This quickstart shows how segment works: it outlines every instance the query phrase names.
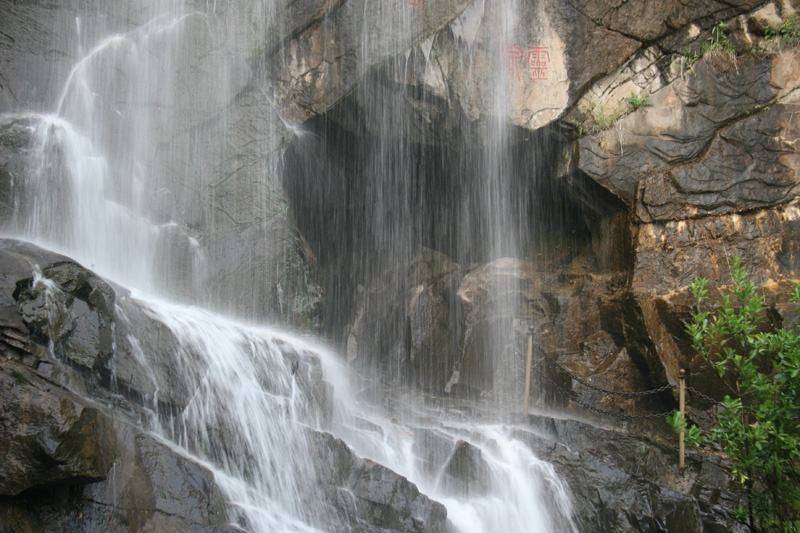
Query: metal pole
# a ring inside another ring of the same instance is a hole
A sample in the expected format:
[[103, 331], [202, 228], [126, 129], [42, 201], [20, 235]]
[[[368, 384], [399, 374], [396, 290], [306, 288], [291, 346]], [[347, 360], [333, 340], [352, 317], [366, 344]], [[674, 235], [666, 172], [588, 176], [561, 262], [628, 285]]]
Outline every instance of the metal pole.
[[529, 413], [529, 407], [530, 391], [533, 355], [533, 331], [531, 327], [528, 336], [528, 343], [526, 367], [524, 391], [523, 414], [528, 415]]
[[680, 369], [679, 374], [679, 407], [681, 415], [681, 421], [682, 421], [679, 434], [679, 469], [683, 470], [685, 466], [685, 432], [686, 420], [685, 397], [685, 377], [686, 373], [684, 369]]

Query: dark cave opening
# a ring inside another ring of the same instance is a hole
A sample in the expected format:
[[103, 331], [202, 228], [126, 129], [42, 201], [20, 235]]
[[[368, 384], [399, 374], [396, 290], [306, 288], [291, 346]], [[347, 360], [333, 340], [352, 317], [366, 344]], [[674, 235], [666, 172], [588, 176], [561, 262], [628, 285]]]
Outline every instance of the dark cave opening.
[[[367, 106], [353, 94], [327, 113], [305, 125], [305, 132], [294, 139], [284, 156], [283, 181], [297, 228], [313, 254], [314, 269], [324, 292], [321, 314], [322, 333], [341, 346], [345, 341], [343, 335], [353, 317], [356, 294], [389, 272], [410, 263], [419, 251], [426, 248], [443, 254], [464, 266], [489, 262], [500, 257], [515, 257], [535, 263], [540, 270], [554, 271], [562, 269], [578, 256], [586, 256], [592, 267], [600, 270], [626, 268], [629, 263], [629, 228], [625, 206], [595, 182], [569, 169], [571, 143], [568, 133], [557, 123], [534, 132], [510, 126], [499, 149], [486, 146], [486, 126], [461, 118], [451, 120], [446, 137], [432, 138], [417, 134], [421, 117], [407, 110], [396, 110], [386, 123], [377, 125]], [[498, 237], [497, 225], [514, 235], [513, 246], [489, 246], [489, 240]], [[493, 181], [487, 170], [499, 161], [501, 178]], [[406, 92], [401, 99], [406, 102], [421, 96]], [[398, 119], [397, 113], [412, 114]]]

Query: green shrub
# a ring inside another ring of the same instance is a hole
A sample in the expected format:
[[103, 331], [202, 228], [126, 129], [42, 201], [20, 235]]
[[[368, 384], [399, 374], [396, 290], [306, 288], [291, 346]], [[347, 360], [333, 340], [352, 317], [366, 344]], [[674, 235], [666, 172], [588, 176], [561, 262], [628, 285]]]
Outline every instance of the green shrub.
[[589, 131], [591, 133], [596, 133], [607, 129], [613, 126], [614, 123], [624, 114], [624, 110], [616, 112], [610, 112], [603, 108], [600, 104], [596, 104], [591, 113], [594, 125]]
[[680, 55], [684, 60], [686, 67], [690, 69], [701, 59], [702, 55], [699, 53], [688, 47], [686, 47], [681, 51]]
[[701, 55], [706, 56], [704, 55], [715, 53], [721, 53], [735, 55], [736, 51], [728, 36], [728, 24], [725, 22], [719, 22], [712, 28], [710, 36], [701, 48]]
[[800, 45], [800, 17], [797, 15], [792, 15], [782, 22], [780, 26], [773, 28], [768, 28], [765, 35], [767, 39], [778, 41], [783, 47], [794, 47]]
[[[678, 413], [668, 421], [677, 429], [685, 428], [689, 446], [719, 446], [731, 460], [734, 477], [743, 489], [743, 497], [737, 516], [754, 531], [800, 532], [800, 335], [797, 330], [767, 328], [764, 298], [747, 274], [740, 259], [735, 258], [731, 266], [733, 286], [721, 292], [719, 305], [708, 305], [708, 281], [699, 277], [690, 287], [697, 308], [686, 328], [694, 349], [713, 367], [728, 391], [719, 409], [715, 425], [706, 432], [695, 426], [688, 426]], [[800, 285], [790, 299], [800, 303]]]
[[632, 94], [625, 99], [625, 100], [634, 112], [635, 111], [643, 107], [648, 107], [652, 105], [648, 95], [640, 95]]

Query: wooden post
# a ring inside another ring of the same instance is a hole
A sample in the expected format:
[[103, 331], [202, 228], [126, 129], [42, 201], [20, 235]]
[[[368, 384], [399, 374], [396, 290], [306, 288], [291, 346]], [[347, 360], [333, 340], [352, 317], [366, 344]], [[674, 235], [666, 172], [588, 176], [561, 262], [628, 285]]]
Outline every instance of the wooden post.
[[686, 390], [685, 377], [686, 373], [684, 369], [680, 369], [679, 374], [679, 406], [682, 422], [679, 434], [679, 470], [683, 470], [685, 466], [685, 434], [686, 420], [685, 397], [685, 388]]
[[529, 407], [530, 391], [533, 355], [533, 328], [529, 329], [526, 366], [524, 392], [523, 412], [526, 417], [529, 413]]

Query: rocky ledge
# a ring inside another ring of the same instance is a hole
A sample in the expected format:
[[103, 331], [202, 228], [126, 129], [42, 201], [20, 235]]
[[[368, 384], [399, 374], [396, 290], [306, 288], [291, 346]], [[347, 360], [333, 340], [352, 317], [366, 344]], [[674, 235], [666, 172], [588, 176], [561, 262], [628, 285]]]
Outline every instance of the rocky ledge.
[[[216, 484], [213, 472], [182, 451], [141, 429], [143, 401], [151, 393], [134, 376], [137, 372], [134, 362], [111, 381], [112, 370], [126, 368], [122, 361], [134, 357], [123, 342], [109, 342], [112, 337], [126, 333], [118, 314], [134, 306], [128, 294], [67, 258], [21, 242], [3, 239], [0, 243], [0, 326], [0, 451], [5, 459], [0, 466], [0, 531], [98, 530], [109, 531], [235, 531], [244, 524], [232, 524], [226, 499]], [[527, 445], [539, 458], [551, 462], [571, 489], [577, 523], [583, 531], [729, 531], [736, 524], [731, 519], [735, 497], [725, 465], [718, 457], [690, 455], [688, 469], [680, 476], [676, 470], [673, 444], [663, 439], [647, 438], [582, 422], [545, 417], [532, 417], [515, 422], [513, 437]], [[425, 496], [409, 481], [381, 465], [357, 457], [344, 442], [325, 432], [308, 429], [309, 450], [318, 459], [319, 508], [327, 531], [434, 532], [447, 530], [445, 507]], [[444, 426], [435, 420], [416, 428], [421, 456], [430, 459], [429, 467], [441, 472], [442, 488], [456, 495], [475, 495], [486, 489], [486, 466], [468, 442], [436, 438]], [[40, 313], [55, 306], [37, 291], [45, 278], [56, 285], [63, 296], [57, 321]], [[168, 364], [171, 341], [161, 328], [161, 344], [151, 345]], [[162, 408], [179, 408], [183, 396], [174, 394]]]
[[574, 420], [534, 416], [529, 418], [525, 427], [515, 432], [518, 438], [529, 445], [539, 457], [550, 462], [572, 489], [576, 518], [582, 531], [701, 532], [743, 532], [748, 530], [734, 519], [738, 499], [736, 485], [723, 458], [715, 454], [688, 452], [686, 470], [678, 471], [676, 440], [594, 425]]
[[[216, 484], [214, 473], [184, 451], [142, 429], [145, 409], [152, 408], [155, 389], [160, 390], [157, 410], [181, 410], [193, 392], [183, 388], [171, 361], [178, 342], [168, 328], [141, 310], [125, 290], [106, 281], [70, 259], [17, 240], [0, 240], [0, 456], [0, 532], [43, 531], [237, 531], [247, 524], [234, 523], [226, 498]], [[446, 510], [425, 496], [412, 483], [387, 468], [355, 456], [346, 444], [326, 433], [308, 429], [311, 454], [320, 458], [318, 472], [319, 502], [326, 531], [385, 532], [389, 531], [436, 532], [445, 529]], [[287, 357], [300, 358], [297, 371], [321, 412], [326, 411], [316, 364], [308, 356], [287, 351]], [[161, 361], [147, 372], [136, 349], [147, 352], [151, 361]], [[142, 343], [136, 346], [128, 334], [133, 330]]]

